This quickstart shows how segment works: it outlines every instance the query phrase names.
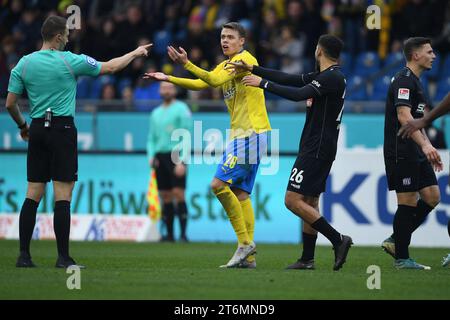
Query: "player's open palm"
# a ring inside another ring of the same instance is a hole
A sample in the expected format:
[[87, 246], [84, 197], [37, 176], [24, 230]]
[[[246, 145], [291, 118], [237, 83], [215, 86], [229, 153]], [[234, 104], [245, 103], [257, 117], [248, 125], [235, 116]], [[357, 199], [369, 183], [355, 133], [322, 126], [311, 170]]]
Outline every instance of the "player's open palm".
[[178, 52], [174, 47], [170, 46], [168, 48], [168, 54], [172, 61], [176, 62], [176, 63], [184, 65], [185, 64], [188, 62], [187, 52], [181, 47], [177, 48], [180, 50]]
[[150, 73], [145, 73], [143, 77], [143, 79], [153, 79], [159, 81], [167, 81], [169, 76], [161, 72], [152, 72]]

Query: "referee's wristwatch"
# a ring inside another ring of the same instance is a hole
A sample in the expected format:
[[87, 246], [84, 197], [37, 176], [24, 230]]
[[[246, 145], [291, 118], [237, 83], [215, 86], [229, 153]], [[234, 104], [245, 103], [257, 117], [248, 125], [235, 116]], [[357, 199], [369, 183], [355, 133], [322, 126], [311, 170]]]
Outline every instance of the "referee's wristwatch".
[[26, 128], [27, 127], [27, 123], [26, 120], [23, 124], [18, 126], [19, 129], [22, 130]]

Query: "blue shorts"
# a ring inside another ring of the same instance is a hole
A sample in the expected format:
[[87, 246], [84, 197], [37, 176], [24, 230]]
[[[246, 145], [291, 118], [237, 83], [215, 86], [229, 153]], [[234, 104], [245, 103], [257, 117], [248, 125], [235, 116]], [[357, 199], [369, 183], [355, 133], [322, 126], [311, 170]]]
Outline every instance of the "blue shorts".
[[267, 142], [268, 136], [267, 131], [259, 134], [254, 133], [250, 136], [245, 138], [239, 138], [235, 139], [228, 144], [221, 161], [217, 168], [215, 178], [230, 184], [230, 187], [238, 188], [250, 194], [253, 188], [261, 157], [267, 153]]

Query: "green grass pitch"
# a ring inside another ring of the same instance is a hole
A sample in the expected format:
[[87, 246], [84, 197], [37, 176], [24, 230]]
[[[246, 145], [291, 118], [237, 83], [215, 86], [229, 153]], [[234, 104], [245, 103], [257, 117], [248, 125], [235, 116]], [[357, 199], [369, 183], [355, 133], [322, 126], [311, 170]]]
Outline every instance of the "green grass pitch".
[[[66, 282], [69, 275], [63, 270], [54, 268], [56, 248], [56, 243], [52, 241], [32, 241], [33, 260], [39, 268], [31, 269], [17, 269], [15, 265], [19, 241], [0, 240], [0, 299], [168, 299], [172, 300], [247, 299], [409, 299], [450, 299], [450, 268], [441, 267], [441, 260], [450, 250], [443, 248], [410, 248], [411, 256], [421, 263], [432, 266], [431, 271], [397, 270], [392, 267], [392, 259], [378, 247], [352, 247], [347, 262], [339, 272], [332, 271], [333, 253], [330, 247], [318, 246], [316, 253], [316, 271], [283, 270], [285, 266], [295, 261], [300, 251], [298, 245], [278, 244], [258, 244], [257, 270], [233, 269], [218, 269], [219, 265], [226, 263], [233, 253], [236, 245], [223, 243], [200, 243], [178, 244], [102, 242], [71, 242], [71, 254], [78, 262], [86, 265], [87, 269], [81, 270], [81, 290], [67, 290]], [[381, 289], [368, 290], [367, 285], [369, 265], [379, 265], [381, 272]]]

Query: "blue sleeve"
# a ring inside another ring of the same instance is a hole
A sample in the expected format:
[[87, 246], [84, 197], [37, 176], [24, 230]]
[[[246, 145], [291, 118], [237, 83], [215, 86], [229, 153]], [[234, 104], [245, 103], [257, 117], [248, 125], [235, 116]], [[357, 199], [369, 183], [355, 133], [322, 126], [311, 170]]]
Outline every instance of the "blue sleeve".
[[25, 63], [24, 59], [23, 57], [13, 69], [10, 76], [8, 87], [8, 92], [11, 92], [20, 95], [23, 93], [24, 87], [24, 83], [22, 77], [23, 68]]
[[89, 56], [83, 54], [79, 55], [68, 52], [67, 59], [69, 64], [72, 69], [75, 76], [80, 76], [84, 75], [89, 76], [98, 76], [100, 72], [101, 68], [101, 63]]

